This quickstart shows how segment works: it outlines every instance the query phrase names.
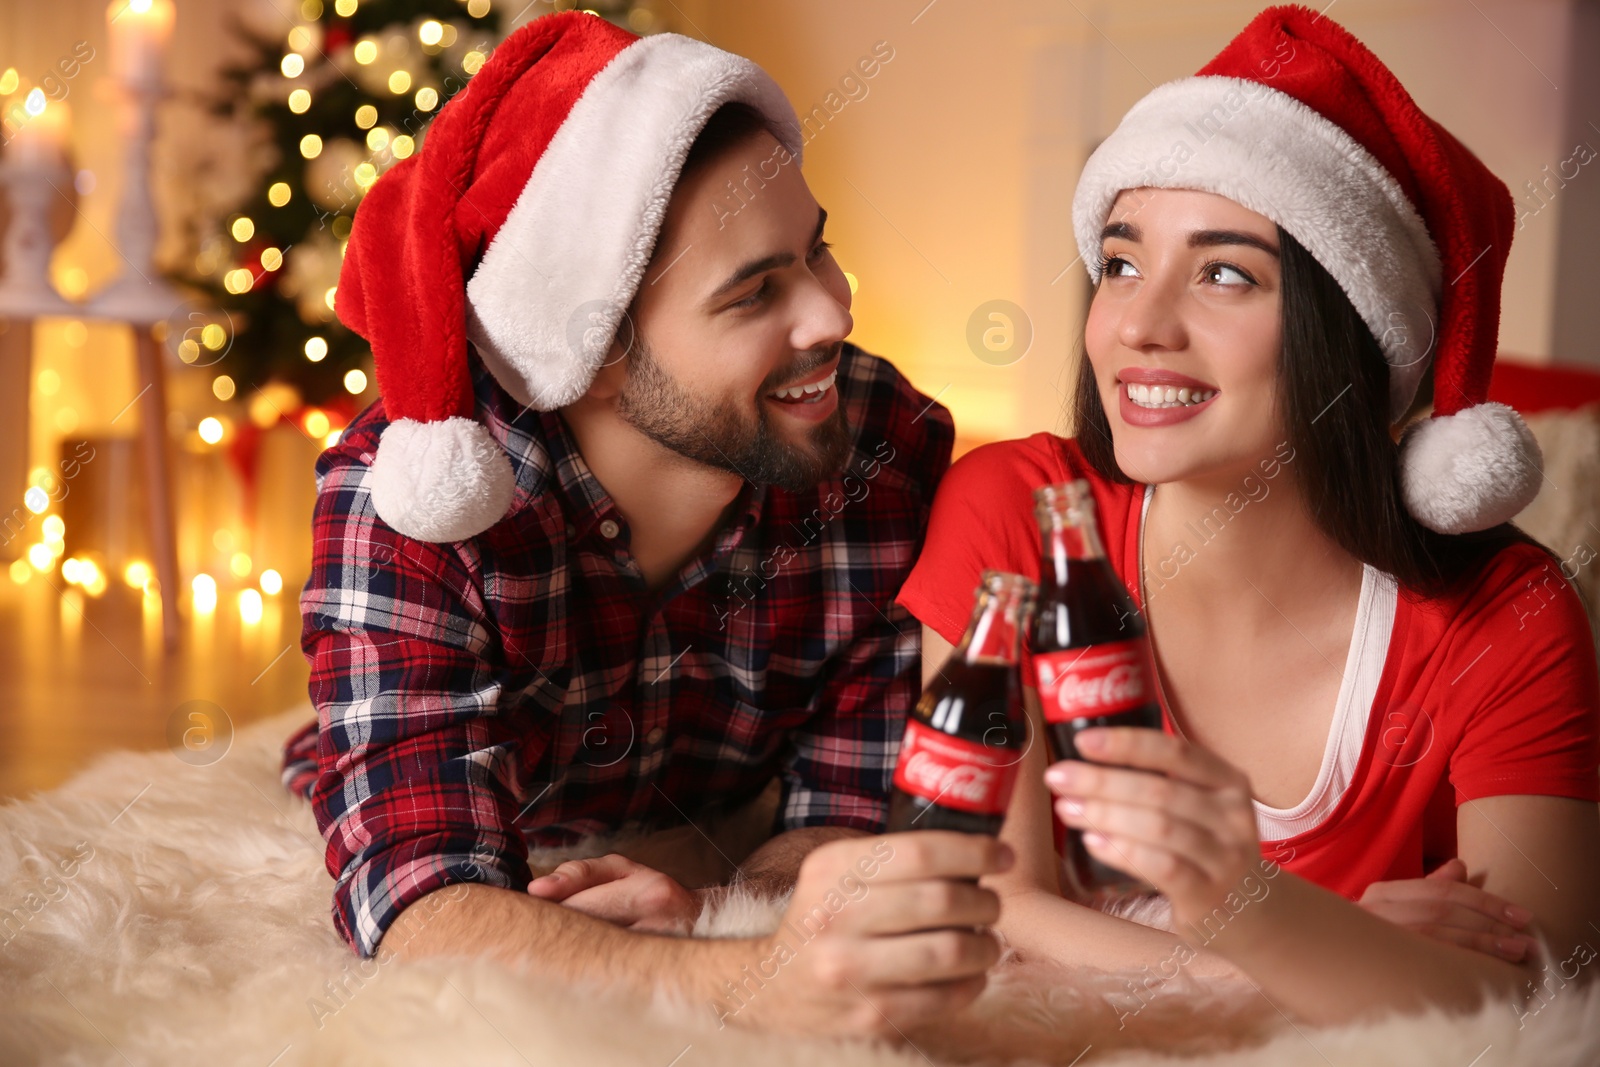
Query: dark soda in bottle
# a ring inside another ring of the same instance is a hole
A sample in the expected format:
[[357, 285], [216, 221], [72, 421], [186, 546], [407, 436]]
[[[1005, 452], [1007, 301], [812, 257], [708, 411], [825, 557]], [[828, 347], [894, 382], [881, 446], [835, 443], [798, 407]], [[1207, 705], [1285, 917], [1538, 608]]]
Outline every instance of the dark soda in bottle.
[[1019, 660], [1020, 636], [1026, 628], [1035, 584], [1021, 575], [991, 570], [984, 572], [967, 630], [909, 715], [895, 773], [890, 805], [889, 831], [944, 829], [994, 835], [1001, 827], [1027, 740], [1027, 724], [1022, 702]]
[[[1030, 643], [1041, 712], [1055, 759], [1081, 759], [1074, 739], [1080, 730], [1099, 726], [1132, 726], [1163, 730], [1163, 716], [1156, 693], [1156, 674], [1144, 621], [1103, 555], [1089, 482], [1082, 479], [1038, 488], [1033, 495], [1044, 555]], [[1152, 891], [1141, 879], [1104, 864], [1089, 853], [1078, 830], [1069, 827], [1061, 844], [1068, 892], [1082, 901]]]

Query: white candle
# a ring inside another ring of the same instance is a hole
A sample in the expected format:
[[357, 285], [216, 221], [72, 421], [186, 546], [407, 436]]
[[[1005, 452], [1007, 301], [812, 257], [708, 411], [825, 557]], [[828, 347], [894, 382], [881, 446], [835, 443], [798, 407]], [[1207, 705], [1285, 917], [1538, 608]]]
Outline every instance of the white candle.
[[172, 29], [175, 13], [172, 0], [110, 0], [107, 10], [112, 72], [114, 77], [125, 83], [152, 86], [159, 83], [161, 59]]
[[26, 96], [21, 110], [25, 117], [18, 127], [7, 149], [8, 158], [14, 161], [57, 166], [65, 164], [70, 137], [70, 110], [65, 101], [48, 101], [41, 89], [35, 88]]

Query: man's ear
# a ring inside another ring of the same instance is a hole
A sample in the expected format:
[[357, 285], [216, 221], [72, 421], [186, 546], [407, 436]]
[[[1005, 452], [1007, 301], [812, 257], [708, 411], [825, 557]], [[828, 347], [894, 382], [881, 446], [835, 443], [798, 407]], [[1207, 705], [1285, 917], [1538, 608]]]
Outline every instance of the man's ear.
[[625, 384], [628, 372], [629, 343], [633, 340], [631, 331], [619, 331], [618, 337], [614, 338], [602, 365], [598, 370], [585, 395], [588, 400], [610, 401], [620, 394]]

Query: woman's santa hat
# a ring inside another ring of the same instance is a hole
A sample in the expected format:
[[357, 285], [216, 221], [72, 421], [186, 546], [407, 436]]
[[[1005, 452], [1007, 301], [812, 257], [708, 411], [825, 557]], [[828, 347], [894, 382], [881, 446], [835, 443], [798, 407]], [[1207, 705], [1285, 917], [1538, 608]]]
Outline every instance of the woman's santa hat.
[[1485, 402], [1497, 345], [1501, 285], [1516, 213], [1510, 191], [1473, 153], [1422, 111], [1383, 63], [1342, 27], [1304, 6], [1291, 5], [1265, 9], [1197, 75], [1158, 86], [1137, 103], [1087, 161], [1072, 204], [1075, 235], [1092, 282], [1099, 282], [1100, 234], [1119, 191], [1142, 187], [1192, 189], [1216, 193], [1270, 219], [1292, 235], [1336, 279], [1381, 346], [1390, 367], [1390, 423], [1406, 414], [1430, 359], [1434, 362], [1434, 414], [1407, 429], [1401, 444], [1401, 484], [1407, 507], [1420, 523], [1442, 533], [1469, 533], [1509, 520], [1531, 502], [1541, 483], [1543, 457], [1522, 419], [1506, 405]]
[[420, 152], [393, 165], [369, 190], [355, 214], [334, 303], [340, 320], [371, 343], [387, 422], [371, 467], [371, 495], [378, 517], [405, 536], [445, 543], [475, 536], [504, 517], [515, 489], [509, 459], [475, 416], [467, 352], [469, 338], [497, 382], [521, 404], [547, 411], [579, 399], [594, 379], [650, 260], [674, 186], [691, 145], [718, 107], [737, 100], [755, 108], [798, 166], [802, 144], [796, 114], [775, 82], [754, 63], [675, 33], [640, 38], [588, 13], [571, 12], [540, 17], [511, 34], [431, 122]]

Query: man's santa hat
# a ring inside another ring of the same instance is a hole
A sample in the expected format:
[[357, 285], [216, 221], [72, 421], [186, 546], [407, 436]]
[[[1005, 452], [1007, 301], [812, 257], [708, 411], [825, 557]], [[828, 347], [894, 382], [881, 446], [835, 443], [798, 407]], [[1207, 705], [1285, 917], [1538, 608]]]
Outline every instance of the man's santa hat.
[[1086, 163], [1072, 203], [1075, 235], [1092, 282], [1098, 282], [1102, 230], [1119, 191], [1142, 187], [1193, 189], [1219, 194], [1274, 221], [1296, 239], [1335, 278], [1378, 341], [1390, 368], [1389, 419], [1397, 423], [1412, 401], [1431, 357], [1434, 367], [1434, 414], [1407, 429], [1401, 443], [1401, 484], [1408, 510], [1423, 524], [1442, 533], [1466, 533], [1507, 521], [1533, 500], [1542, 478], [1542, 456], [1529, 430], [1512, 408], [1485, 401], [1497, 345], [1501, 283], [1514, 229], [1515, 208], [1509, 189], [1470, 151], [1424, 112], [1377, 57], [1339, 25], [1308, 8], [1292, 4], [1265, 9], [1196, 76], [1162, 84], [1138, 102]]
[[641, 38], [585, 12], [541, 16], [510, 35], [430, 124], [421, 150], [394, 165], [368, 190], [356, 213], [335, 297], [337, 317], [371, 344], [388, 424], [371, 465], [372, 504], [380, 518], [402, 534], [424, 541], [447, 542], [473, 537], [504, 517], [515, 489], [509, 459], [475, 417], [467, 351], [469, 338], [498, 383], [522, 405], [549, 411], [582, 397], [600, 368], [654, 249], [673, 188], [691, 145], [718, 107], [737, 100], [756, 109], [798, 166], [802, 152], [796, 114], [775, 82], [755, 63], [675, 33]]

